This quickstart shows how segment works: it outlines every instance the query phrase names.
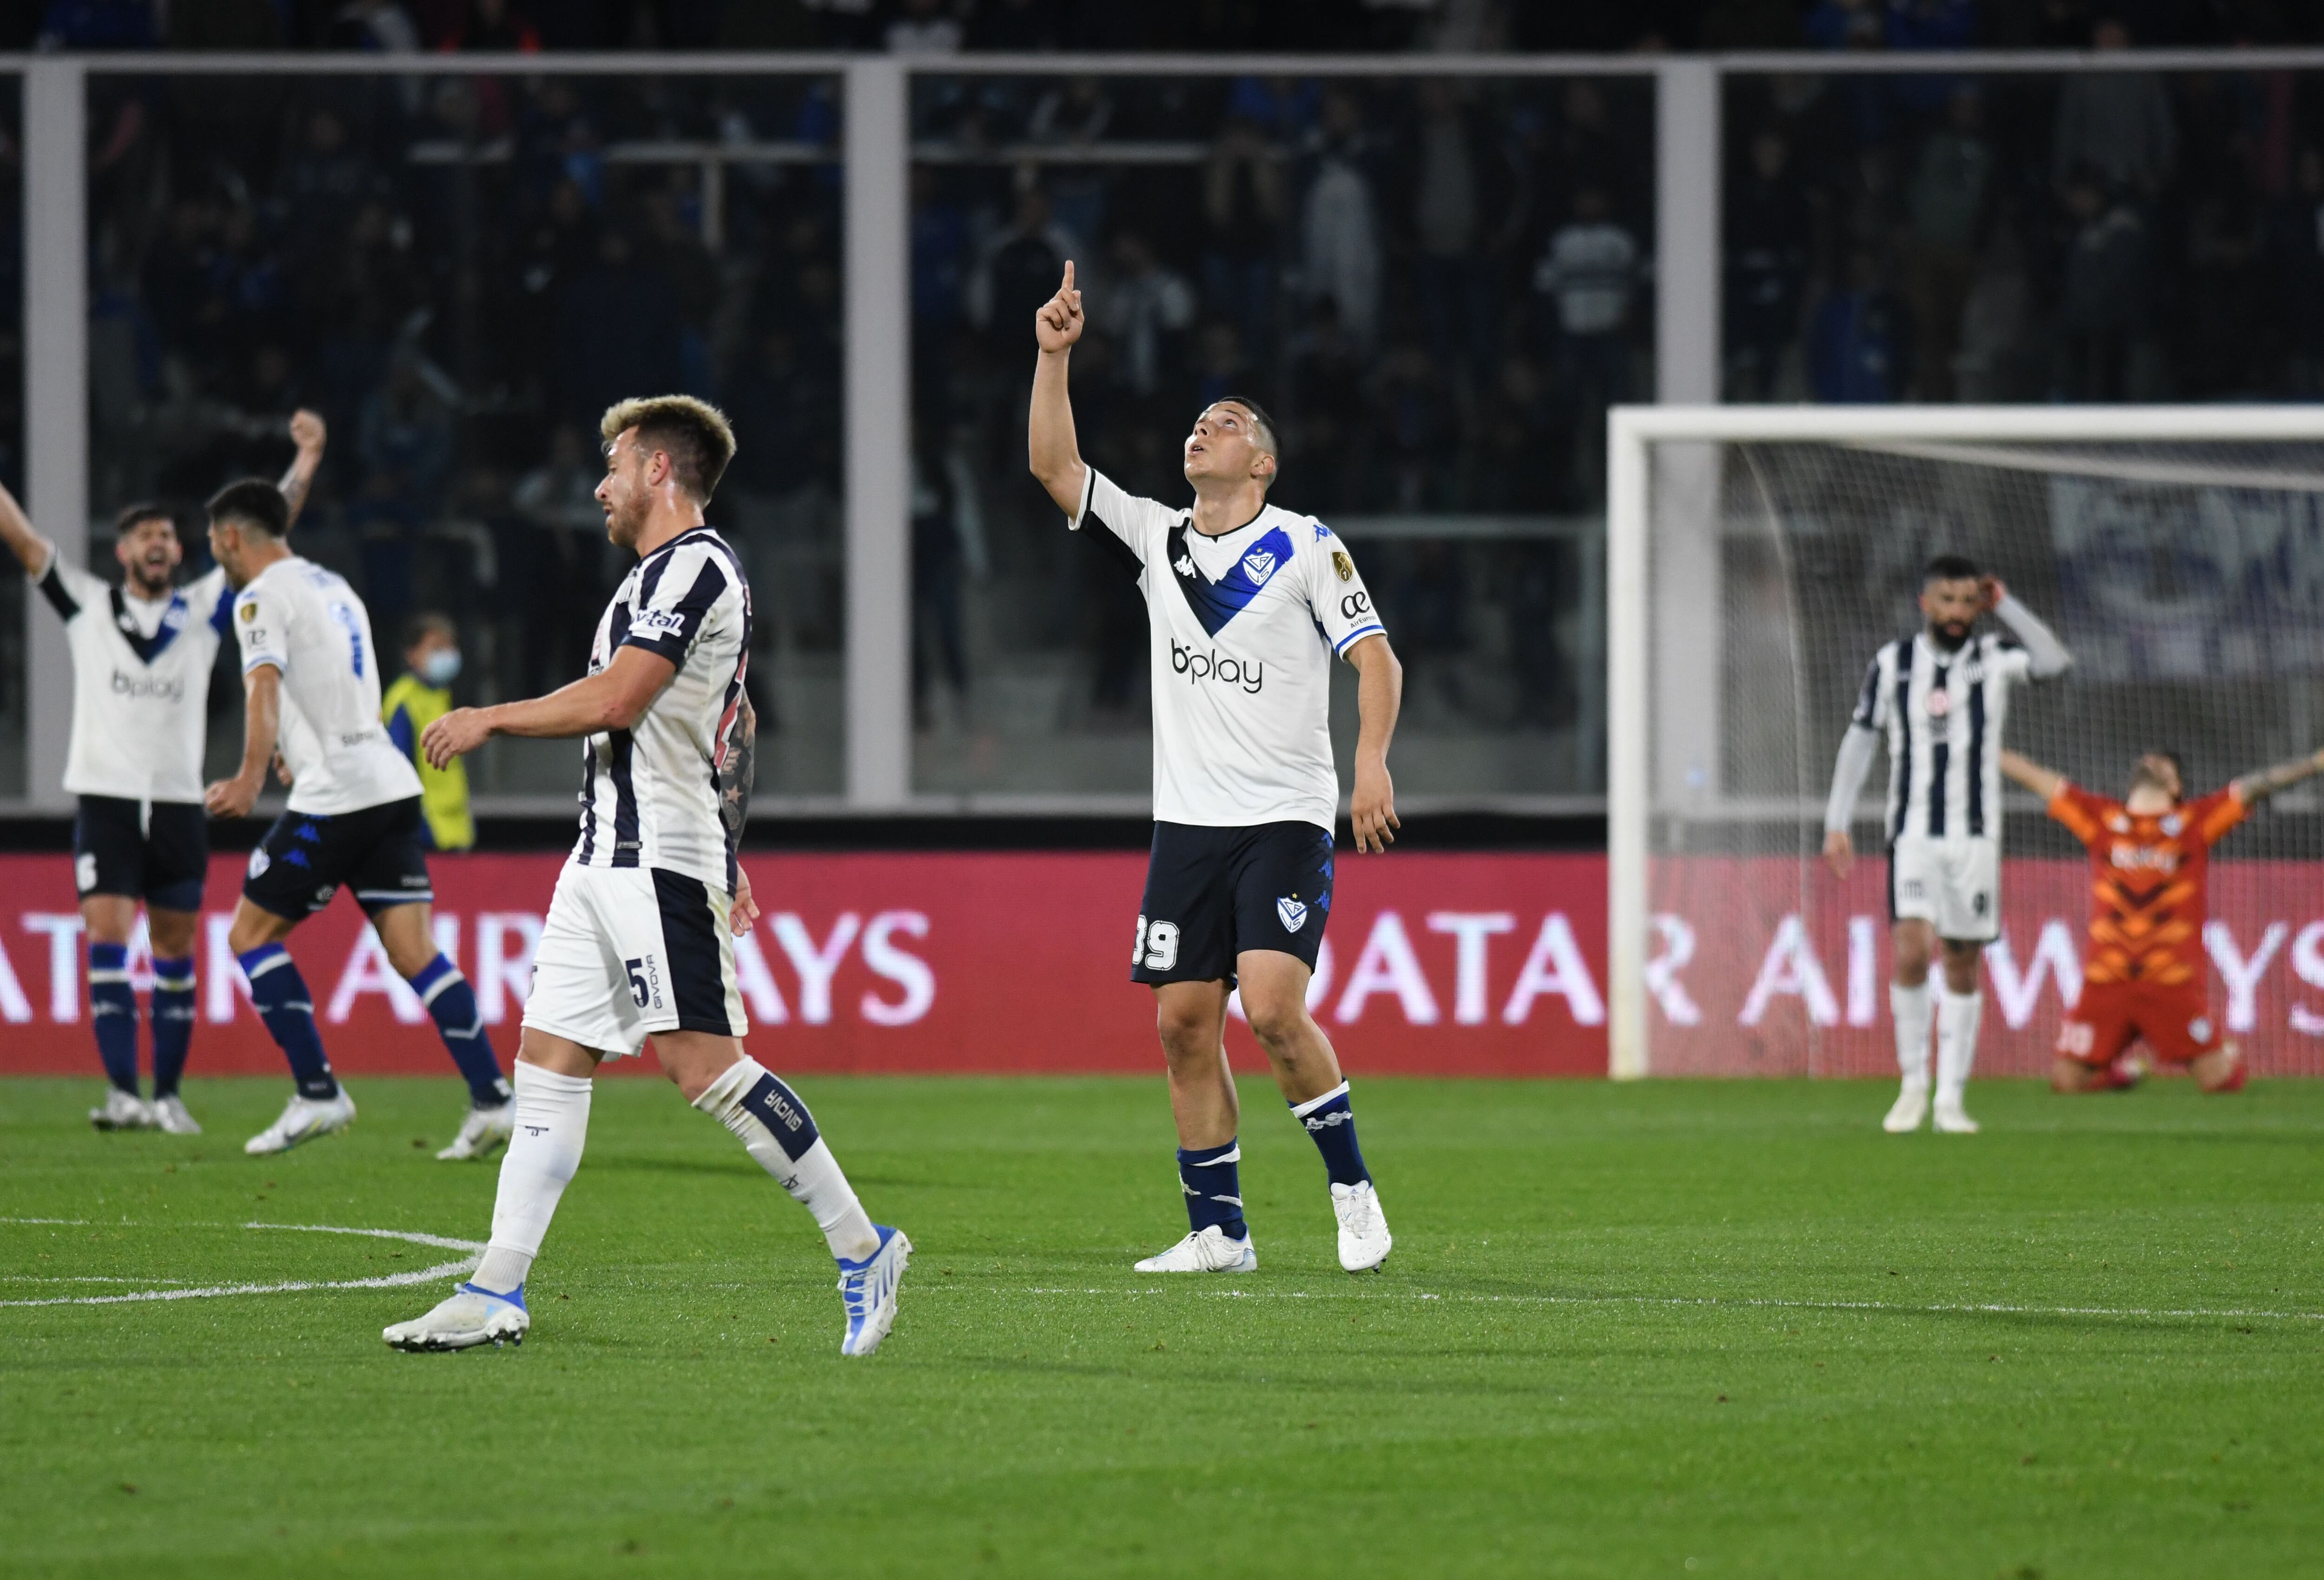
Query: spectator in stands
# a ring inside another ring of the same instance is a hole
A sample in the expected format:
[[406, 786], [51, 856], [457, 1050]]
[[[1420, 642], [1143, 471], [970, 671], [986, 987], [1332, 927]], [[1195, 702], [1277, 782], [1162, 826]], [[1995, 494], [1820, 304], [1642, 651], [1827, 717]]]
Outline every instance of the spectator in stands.
[[1317, 514], [1360, 507], [1366, 468], [1365, 358], [1351, 336], [1343, 330], [1334, 299], [1324, 295], [1314, 301], [1305, 332], [1294, 342], [1286, 357], [1286, 403], [1302, 510]]
[[[2178, 137], [2168, 96], [2160, 78], [2148, 72], [2110, 71], [2069, 74], [2061, 90], [2051, 152], [2053, 180], [2062, 191], [2083, 169], [2096, 172], [2109, 189], [2141, 201], [2152, 200], [2173, 171]], [[2130, 33], [2123, 21], [2108, 15], [2097, 23], [2089, 37], [2094, 50], [2116, 52], [2130, 47]]]
[[626, 390], [641, 389], [677, 390], [681, 387], [682, 371], [678, 353], [678, 316], [670, 291], [639, 256], [635, 242], [622, 227], [613, 226], [601, 233], [595, 263], [565, 285], [559, 294], [554, 337], [554, 414], [563, 419], [591, 422]]
[[890, 54], [919, 57], [945, 56], [960, 52], [965, 42], [965, 29], [957, 16], [949, 14], [944, 0], [902, 0], [901, 14], [887, 23], [883, 36], [884, 47]]
[[1244, 345], [1265, 357], [1273, 308], [1274, 285], [1286, 206], [1281, 170], [1258, 124], [1245, 116], [1231, 116], [1213, 149], [1204, 179], [1202, 283], [1207, 310], [1232, 317]]
[[1828, 403], [1890, 403], [1900, 400], [1910, 382], [1913, 335], [1909, 311], [1883, 281], [1877, 257], [1868, 246], [1850, 249], [1842, 282], [1819, 304], [1812, 317], [1809, 344], [1810, 374], [1815, 400]]
[[910, 482], [912, 589], [914, 628], [911, 653], [912, 692], [916, 727], [925, 730], [932, 726], [934, 694], [931, 675], [940, 676], [951, 692], [955, 722], [967, 722], [969, 680], [964, 637], [962, 587], [965, 560], [961, 507], [969, 499], [961, 485], [968, 480], [964, 467], [956, 467], [936, 412], [923, 409], [914, 423], [914, 448]]
[[1728, 379], [1735, 400], [1765, 400], [1773, 398], [1784, 354], [1797, 340], [1814, 222], [1805, 188], [1793, 169], [1789, 144], [1780, 133], [1768, 128], [1752, 138], [1748, 170], [1728, 200], [1725, 231], [1727, 257], [1724, 327], [1729, 362]]
[[382, 698], [382, 719], [392, 742], [416, 767], [422, 787], [421, 838], [429, 850], [446, 852], [472, 850], [476, 839], [465, 764], [456, 757], [441, 768], [430, 767], [418, 748], [427, 728], [454, 707], [450, 685], [463, 669], [457, 628], [448, 615], [423, 611], [406, 620], [402, 654], [404, 671]]
[[1477, 470], [1475, 508], [1489, 512], [1542, 513], [1566, 502], [1558, 497], [1569, 478], [1570, 469], [1560, 463], [1559, 444], [1568, 436], [1561, 432], [1555, 406], [1539, 366], [1522, 352], [1513, 351], [1501, 361], [1494, 387], [1483, 405], [1479, 420], [1483, 464]]
[[1515, 205], [1505, 162], [1463, 105], [1453, 84], [1433, 78], [1420, 82], [1415, 95], [1418, 118], [1410, 136], [1406, 173], [1413, 250], [1413, 288], [1431, 354], [1453, 376], [1464, 397], [1473, 397], [1494, 359], [1497, 331], [1490, 256], [1508, 239], [1503, 227]]
[[1433, 508], [1439, 502], [1434, 469], [1446, 450], [1445, 435], [1451, 425], [1454, 408], [1441, 376], [1425, 347], [1416, 340], [1404, 340], [1391, 346], [1372, 380], [1371, 398], [1374, 453], [1385, 468], [1388, 484], [1379, 503], [1397, 511], [1413, 512]]
[[604, 473], [589, 430], [567, 423], [554, 429], [546, 458], [519, 479], [510, 499], [517, 525], [503, 557], [523, 570], [514, 579], [525, 637], [515, 648], [519, 671], [514, 690], [530, 694], [561, 684], [584, 666], [604, 596], [604, 519], [594, 492]]
[[1354, 93], [1342, 86], [1323, 96], [1315, 158], [1302, 203], [1300, 242], [1304, 280], [1310, 301], [1331, 303], [1337, 328], [1355, 345], [1367, 352], [1376, 344], [1384, 271], [1376, 189], [1370, 170], [1371, 153], [1360, 104]]
[[422, 47], [421, 35], [410, 13], [395, 0], [349, 0], [332, 18], [325, 36], [325, 48], [388, 53], [417, 53]]
[[1949, 104], [1947, 122], [1923, 140], [1914, 162], [1906, 198], [1908, 222], [1903, 233], [1905, 288], [1919, 335], [1915, 361], [1921, 399], [1946, 402], [1955, 399], [1953, 361], [1958, 347], [1962, 313], [1975, 273], [1978, 244], [1994, 163], [1994, 152], [1984, 133], [1981, 98], [1974, 86], [1956, 87]]
[[2056, 397], [2068, 400], [2100, 402], [2131, 400], [2142, 371], [2135, 366], [2146, 343], [2153, 249], [2149, 229], [2136, 205], [2123, 194], [2109, 191], [2100, 170], [2085, 166], [2070, 179], [2064, 198], [2070, 234], [2058, 309], [2059, 360], [2055, 378]]
[[1533, 287], [1554, 303], [1553, 361], [1591, 475], [1602, 468], [1605, 409], [1628, 398], [1631, 305], [1640, 272], [1640, 252], [1629, 231], [1613, 219], [1605, 191], [1591, 185], [1576, 190], [1571, 218], [1553, 234], [1534, 273]]
[[1195, 316], [1196, 298], [1191, 283], [1160, 262], [1144, 234], [1126, 228], [1115, 236], [1112, 271], [1101, 309], [1120, 348], [1122, 381], [1134, 394], [1145, 399], [1176, 385], [1184, 360], [1181, 342]]
[[1089, 279], [1099, 261], [1086, 254], [1076, 238], [1055, 222], [1047, 193], [1037, 182], [1028, 182], [1018, 195], [1013, 225], [994, 235], [971, 278], [968, 294], [969, 319], [991, 340], [996, 355], [1018, 352], [1035, 311], [1054, 294], [1066, 258], [1074, 258], [1085, 289], [1093, 289]]

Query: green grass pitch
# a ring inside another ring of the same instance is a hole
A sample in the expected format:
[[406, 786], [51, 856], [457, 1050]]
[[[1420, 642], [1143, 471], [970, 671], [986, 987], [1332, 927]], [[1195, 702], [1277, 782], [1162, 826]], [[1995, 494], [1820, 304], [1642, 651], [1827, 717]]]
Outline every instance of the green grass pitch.
[[[521, 1348], [414, 1357], [386, 1351], [378, 1330], [438, 1299], [443, 1283], [0, 1309], [0, 1571], [10, 1575], [2312, 1575], [2324, 1551], [2323, 1083], [2269, 1082], [2220, 1100], [2171, 1081], [2123, 1097], [2059, 1100], [2021, 1084], [1980, 1085], [1978, 1138], [1883, 1137], [1884, 1085], [1359, 1082], [1364, 1143], [1398, 1241], [1387, 1270], [1359, 1280], [1337, 1271], [1320, 1162], [1263, 1084], [1247, 1086], [1243, 1177], [1263, 1269], [1243, 1280], [1140, 1278], [1128, 1263], [1183, 1233], [1159, 1080], [810, 1079], [799, 1083], [875, 1217], [907, 1226], [918, 1245], [894, 1337], [869, 1362], [842, 1361], [833, 1270], [809, 1222], [729, 1138], [657, 1080], [601, 1083], [587, 1153], [530, 1286], [534, 1336]], [[0, 1095], [0, 1300], [383, 1277], [458, 1256], [410, 1241], [242, 1226], [318, 1225], [484, 1238], [495, 1170], [433, 1162], [461, 1101], [455, 1082], [358, 1080], [355, 1129], [268, 1162], [238, 1152], [282, 1099], [281, 1081], [193, 1082], [204, 1137], [97, 1136], [83, 1122], [94, 1082], [9, 1081]]]

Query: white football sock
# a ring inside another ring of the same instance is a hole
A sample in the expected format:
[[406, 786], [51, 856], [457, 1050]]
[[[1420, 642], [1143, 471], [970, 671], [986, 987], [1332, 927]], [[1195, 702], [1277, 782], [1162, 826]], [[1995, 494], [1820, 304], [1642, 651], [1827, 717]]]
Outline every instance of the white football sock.
[[1947, 988], [1941, 991], [1938, 1016], [1937, 1091], [1940, 1101], [1960, 1102], [1973, 1064], [1982, 1010], [1982, 992], [1958, 995]]
[[876, 1232], [803, 1102], [783, 1081], [747, 1055], [727, 1070], [693, 1105], [719, 1120], [741, 1139], [748, 1151], [814, 1217], [835, 1258], [861, 1262], [879, 1249]]
[[584, 1151], [594, 1083], [590, 1078], [563, 1075], [520, 1060], [513, 1068], [513, 1128], [501, 1165], [490, 1245], [471, 1282], [496, 1293], [513, 1291], [525, 1282], [562, 1194], [576, 1171]]
[[1890, 1002], [1896, 1043], [1898, 1064], [1904, 1084], [1926, 1087], [1929, 1081], [1932, 1006], [1930, 984], [1925, 980], [1913, 988], [1891, 981]]

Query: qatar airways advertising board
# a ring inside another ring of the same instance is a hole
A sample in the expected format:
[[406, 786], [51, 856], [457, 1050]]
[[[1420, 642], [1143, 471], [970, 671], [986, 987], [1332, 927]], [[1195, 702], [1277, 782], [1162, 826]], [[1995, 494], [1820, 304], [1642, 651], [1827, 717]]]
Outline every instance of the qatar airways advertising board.
[[[745, 859], [763, 914], [736, 951], [753, 1053], [774, 1068], [804, 1072], [1158, 1072], [1150, 994], [1128, 980], [1144, 866], [1141, 854], [755, 854]], [[1598, 856], [1403, 852], [1340, 859], [1338, 888], [1309, 1001], [1352, 1073], [1498, 1077], [1602, 1075], [1606, 1067], [1605, 862]], [[1655, 938], [1647, 968], [1655, 1070], [1671, 1074], [1877, 1074], [1894, 1070], [1886, 1011], [1887, 950], [1877, 862], [1837, 885], [1788, 862], [1702, 859], [1657, 864]], [[2324, 864], [2224, 862], [2214, 868], [2213, 1004], [2265, 1073], [2324, 1072]], [[0, 856], [0, 1073], [92, 1072], [80, 927], [68, 857]], [[1980, 1074], [2030, 1074], [2044, 1069], [2060, 1015], [2079, 988], [2085, 868], [2074, 862], [2013, 861], [2006, 876], [2004, 942], [1988, 953]], [[335, 1065], [348, 1074], [450, 1072], [431, 1024], [344, 896], [291, 939]], [[440, 857], [434, 861], [438, 942], [470, 978], [503, 1060], [512, 1052], [540, 931], [561, 855]], [[224, 942], [243, 860], [216, 859], [197, 953], [200, 1015], [190, 1069], [199, 1073], [275, 1073], [283, 1070]], [[1228, 1043], [1240, 1068], [1264, 1068], [1248, 1030], [1233, 1022]], [[151, 975], [142, 936], [131, 966], [141, 993]]]

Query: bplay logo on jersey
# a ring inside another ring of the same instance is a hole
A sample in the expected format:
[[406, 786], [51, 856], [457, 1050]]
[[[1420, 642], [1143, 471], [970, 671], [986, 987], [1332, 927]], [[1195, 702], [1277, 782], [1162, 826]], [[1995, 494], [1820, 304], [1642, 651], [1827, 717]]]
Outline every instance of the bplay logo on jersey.
[[1263, 665], [1221, 655], [1214, 649], [1205, 654], [1180, 645], [1174, 638], [1171, 642], [1173, 671], [1187, 676], [1191, 684], [1207, 679], [1237, 687], [1250, 694], [1258, 694], [1263, 687]]
[[184, 699], [183, 677], [134, 676], [115, 668], [112, 673], [110, 688], [114, 695], [177, 703]]

